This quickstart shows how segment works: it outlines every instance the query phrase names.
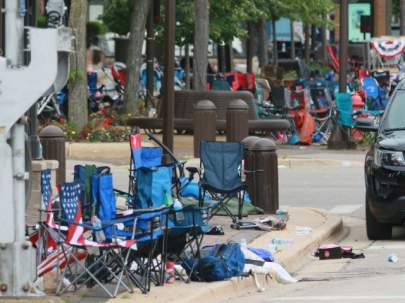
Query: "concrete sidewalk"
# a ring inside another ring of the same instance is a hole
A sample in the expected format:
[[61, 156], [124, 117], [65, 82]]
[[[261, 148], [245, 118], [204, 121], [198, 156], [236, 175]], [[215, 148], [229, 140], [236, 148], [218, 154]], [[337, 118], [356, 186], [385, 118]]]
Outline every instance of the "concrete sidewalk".
[[[229, 229], [229, 218], [221, 217], [214, 217], [215, 223], [221, 223], [225, 230], [225, 236], [206, 236], [203, 244], [222, 243], [232, 240], [237, 241], [243, 238], [247, 240], [251, 247], [268, 248], [273, 238], [291, 240], [293, 244], [281, 246], [279, 251], [275, 254], [276, 261], [284, 266], [288, 271], [293, 272], [307, 261], [314, 249], [320, 244], [332, 236], [337, 235], [342, 231], [342, 221], [339, 216], [332, 215], [320, 210], [305, 208], [288, 208], [290, 219], [285, 229], [281, 231], [264, 232], [256, 231], [240, 231]], [[153, 287], [148, 295], [143, 295], [137, 289], [134, 294], [123, 293], [114, 299], [107, 299], [95, 289], [84, 292], [81, 298], [63, 297], [69, 301], [92, 302], [106, 301], [112, 303], [130, 302], [134, 301], [140, 303], [172, 303], [203, 302], [207, 303], [220, 301], [258, 291], [251, 277], [242, 279], [236, 278], [228, 281], [208, 283], [194, 282], [187, 284], [180, 281], [161, 287]], [[304, 226], [312, 228], [312, 232], [307, 235], [297, 235], [296, 226]], [[263, 276], [260, 283], [265, 283]]]
[[[305, 167], [318, 166], [341, 167], [362, 167], [364, 164], [365, 150], [343, 151], [332, 151], [328, 150], [323, 146], [300, 146], [278, 145], [278, 149], [279, 165], [290, 167]], [[68, 159], [86, 161], [90, 161], [105, 162], [116, 165], [129, 165], [130, 154], [129, 144], [125, 142], [117, 143], [84, 143], [68, 142], [66, 145], [66, 155]], [[193, 141], [192, 136], [175, 136], [174, 148], [176, 156], [180, 159], [189, 160], [193, 158]], [[225, 139], [222, 137], [217, 137], [218, 142]], [[144, 145], [150, 144], [145, 138]]]

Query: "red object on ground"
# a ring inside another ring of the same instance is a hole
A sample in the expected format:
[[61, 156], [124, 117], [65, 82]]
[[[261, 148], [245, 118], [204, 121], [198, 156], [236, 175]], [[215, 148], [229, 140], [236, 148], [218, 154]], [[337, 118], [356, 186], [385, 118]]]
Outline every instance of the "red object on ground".
[[166, 272], [165, 282], [168, 284], [172, 284], [175, 280], [175, 263], [171, 261], [167, 261], [165, 264], [165, 268]]

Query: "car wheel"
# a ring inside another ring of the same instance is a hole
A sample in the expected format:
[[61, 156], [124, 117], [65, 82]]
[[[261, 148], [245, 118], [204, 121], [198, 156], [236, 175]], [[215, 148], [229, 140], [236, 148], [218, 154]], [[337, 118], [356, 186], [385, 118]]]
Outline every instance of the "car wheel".
[[366, 196], [366, 225], [367, 235], [370, 240], [380, 240], [391, 239], [392, 237], [392, 225], [388, 224], [380, 223], [375, 217], [371, 211], [369, 205], [368, 199]]

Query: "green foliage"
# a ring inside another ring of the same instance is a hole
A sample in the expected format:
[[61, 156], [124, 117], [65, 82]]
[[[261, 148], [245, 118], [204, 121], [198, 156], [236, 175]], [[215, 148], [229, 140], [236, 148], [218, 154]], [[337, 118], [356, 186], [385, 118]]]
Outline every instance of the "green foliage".
[[130, 24], [130, 20], [132, 8], [132, 1], [126, 0], [107, 0], [105, 6], [104, 15], [102, 16], [102, 20], [107, 26], [110, 31], [117, 33], [121, 35], [125, 35], [129, 32]]
[[89, 21], [91, 22], [87, 22], [86, 28], [87, 32], [87, 35], [92, 36], [96, 36], [104, 34], [107, 32], [107, 28], [105, 24], [99, 21]]
[[47, 26], [47, 17], [45, 16], [38, 16], [36, 22], [37, 24], [35, 25], [39, 28], [46, 28]]

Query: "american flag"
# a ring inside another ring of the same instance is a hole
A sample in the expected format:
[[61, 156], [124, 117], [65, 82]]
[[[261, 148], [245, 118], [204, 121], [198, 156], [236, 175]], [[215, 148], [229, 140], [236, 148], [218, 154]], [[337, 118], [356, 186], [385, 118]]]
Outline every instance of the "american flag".
[[75, 222], [75, 218], [78, 208], [80, 204], [80, 199], [82, 191], [82, 185], [78, 182], [73, 182], [69, 183], [65, 183], [61, 186], [60, 197], [60, 202], [62, 210], [63, 219], [70, 223]]
[[52, 212], [54, 202], [52, 190], [51, 179], [51, 170], [44, 170], [41, 174], [41, 185], [42, 205], [42, 209], [46, 210], [47, 215], [46, 222], [47, 225], [52, 228], [57, 228], [57, 225], [55, 223], [54, 219], [53, 210]]
[[136, 249], [135, 240], [124, 240], [116, 238], [111, 242], [97, 242], [85, 237], [85, 226], [83, 220], [80, 200], [82, 188], [81, 184], [77, 182], [73, 182], [71, 183], [66, 183], [62, 185], [60, 195], [60, 201], [65, 219], [69, 222], [69, 226], [65, 242], [66, 244], [85, 247], [122, 247]]
[[42, 205], [43, 209], [48, 209], [49, 204], [51, 204], [52, 196], [51, 177], [51, 170], [43, 170], [41, 174], [41, 187], [42, 201]]

